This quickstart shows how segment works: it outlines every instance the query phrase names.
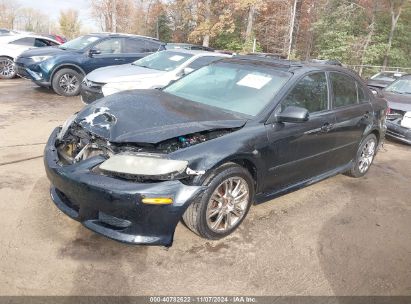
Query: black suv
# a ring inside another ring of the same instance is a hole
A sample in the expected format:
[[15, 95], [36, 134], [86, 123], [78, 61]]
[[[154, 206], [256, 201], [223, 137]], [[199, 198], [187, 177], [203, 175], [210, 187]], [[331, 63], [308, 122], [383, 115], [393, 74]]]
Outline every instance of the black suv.
[[123, 64], [132, 62], [154, 52], [164, 49], [164, 44], [155, 38], [134, 35], [101, 33], [96, 33], [79, 37], [57, 47], [48, 47], [40, 49], [29, 50], [21, 54], [16, 60], [17, 73], [22, 77], [30, 79], [40, 86], [51, 87], [57, 94], [65, 96], [71, 96], [78, 95], [80, 90], [80, 84], [84, 76], [95, 69], [107, 66]]

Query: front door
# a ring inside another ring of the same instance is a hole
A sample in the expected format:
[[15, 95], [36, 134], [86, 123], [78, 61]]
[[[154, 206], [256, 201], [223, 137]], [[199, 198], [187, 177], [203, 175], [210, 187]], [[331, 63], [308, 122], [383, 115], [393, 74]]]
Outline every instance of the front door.
[[316, 72], [305, 76], [300, 80], [281, 103], [279, 108], [276, 111], [280, 112], [289, 106], [296, 106], [305, 108], [309, 110], [310, 116], [308, 122], [290, 123], [283, 123], [279, 122], [272, 124], [266, 126], [269, 143], [266, 156], [268, 173], [264, 188], [264, 192], [268, 194], [278, 190], [324, 173], [332, 169], [334, 164], [330, 161], [335, 147], [335, 134], [333, 128], [335, 121], [335, 115], [330, 108], [329, 101], [329, 94], [327, 77], [324, 72]]

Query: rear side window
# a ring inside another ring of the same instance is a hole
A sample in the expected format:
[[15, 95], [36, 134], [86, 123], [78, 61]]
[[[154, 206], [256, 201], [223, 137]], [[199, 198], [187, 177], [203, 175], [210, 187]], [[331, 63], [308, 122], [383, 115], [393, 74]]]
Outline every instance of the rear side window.
[[155, 42], [150, 41], [146, 41], [145, 44], [145, 50], [146, 48], [145, 52], [155, 52], [159, 50], [160, 46], [160, 44]]
[[124, 53], [140, 53], [144, 52], [145, 46], [145, 42], [139, 39], [134, 39], [128, 38], [130, 39], [125, 39], [124, 44]]
[[221, 59], [221, 57], [213, 56], [203, 56], [196, 59], [191, 63], [190, 63], [188, 67], [194, 69], [198, 69], [215, 61]]
[[310, 113], [322, 111], [328, 109], [328, 89], [327, 80], [326, 76], [324, 72], [319, 72], [317, 73], [309, 74], [299, 81], [286, 98], [282, 103], [281, 107], [281, 111], [282, 111], [289, 106], [294, 106], [301, 107], [307, 109]]
[[346, 75], [339, 73], [330, 73], [330, 77], [333, 89], [333, 95], [334, 107], [341, 107], [356, 104], [358, 103], [357, 90], [357, 86], [356, 81], [352, 78]]
[[33, 37], [24, 37], [26, 38], [21, 38], [11, 42], [8, 44], [12, 44], [26, 46], [34, 46], [35, 42], [35, 38]]
[[368, 96], [365, 92], [362, 86], [357, 82], [358, 98], [359, 103], [368, 102], [369, 100]]
[[53, 46], [58, 44], [54, 42], [46, 39], [42, 39], [36, 38], [35, 41], [34, 46], [36, 47], [40, 47]]

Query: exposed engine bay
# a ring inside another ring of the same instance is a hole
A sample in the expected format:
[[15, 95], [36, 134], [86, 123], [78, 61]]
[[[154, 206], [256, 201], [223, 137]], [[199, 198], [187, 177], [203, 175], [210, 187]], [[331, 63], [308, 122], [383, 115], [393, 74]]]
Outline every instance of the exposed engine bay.
[[232, 129], [214, 130], [190, 134], [174, 138], [155, 144], [144, 144], [124, 143], [120, 144], [112, 143], [97, 136], [85, 130], [78, 124], [73, 122], [61, 139], [57, 140], [56, 145], [60, 160], [63, 165], [76, 163], [94, 156], [101, 155], [107, 158], [119, 153], [144, 153], [167, 154], [220, 137], [233, 131]]

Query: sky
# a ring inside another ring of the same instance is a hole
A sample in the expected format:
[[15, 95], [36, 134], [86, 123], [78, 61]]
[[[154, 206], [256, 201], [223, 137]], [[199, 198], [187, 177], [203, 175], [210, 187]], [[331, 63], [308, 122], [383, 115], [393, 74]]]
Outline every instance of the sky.
[[18, 0], [19, 7], [30, 7], [38, 10], [42, 13], [47, 15], [54, 21], [58, 22], [59, 15], [61, 10], [70, 8], [75, 9], [79, 11], [79, 18], [81, 21], [82, 26], [88, 28], [92, 31], [98, 31], [99, 28], [95, 22], [91, 19], [90, 12], [89, 0], [40, 0]]

